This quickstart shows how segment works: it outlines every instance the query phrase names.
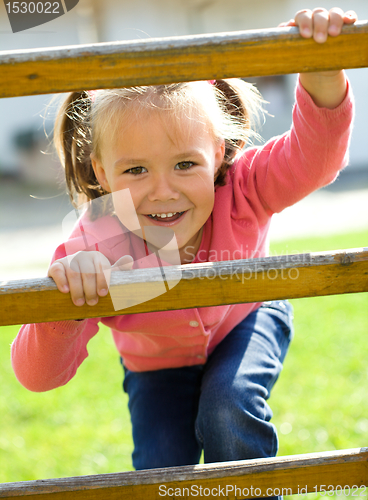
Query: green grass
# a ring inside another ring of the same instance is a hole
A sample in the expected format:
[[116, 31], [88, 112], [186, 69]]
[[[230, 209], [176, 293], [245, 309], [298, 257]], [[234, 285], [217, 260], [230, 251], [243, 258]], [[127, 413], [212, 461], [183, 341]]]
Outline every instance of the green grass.
[[131, 430], [126, 395], [121, 389], [122, 377], [122, 368], [108, 328], [102, 326], [99, 333], [89, 344], [90, 357], [82, 364], [75, 378], [65, 386], [46, 393], [32, 393], [23, 388], [16, 380], [12, 372], [9, 360], [9, 345], [17, 333], [18, 327], [1, 327], [1, 336], [0, 381], [2, 389], [0, 400], [1, 429], [0, 438], [0, 482], [15, 481], [132, 470], [130, 454], [132, 450]]
[[[89, 344], [89, 358], [83, 363], [74, 379], [65, 386], [47, 393], [30, 393], [15, 380], [9, 361], [9, 347], [19, 327], [1, 327], [0, 332], [0, 383], [2, 388], [0, 398], [0, 482], [28, 480], [131, 470], [131, 453], [132, 449], [131, 430], [126, 397], [121, 388], [122, 370], [108, 328], [101, 327], [100, 332]], [[366, 362], [368, 355], [368, 293], [294, 300], [295, 320], [295, 335], [280, 378], [274, 389], [270, 402], [280, 439], [280, 455], [304, 453], [365, 446], [368, 433], [368, 366]], [[367, 246], [367, 232], [361, 232], [318, 239], [296, 240], [272, 245], [271, 255]]]
[[[274, 414], [273, 420], [279, 431], [280, 444], [279, 455], [296, 454], [365, 446], [368, 433], [368, 401], [365, 396], [368, 389], [368, 367], [366, 363], [368, 348], [366, 337], [368, 333], [368, 293], [361, 293], [293, 300], [295, 336], [284, 364], [284, 369], [275, 387], [270, 401]], [[271, 244], [271, 255], [323, 251], [368, 246], [367, 230], [354, 233], [338, 235], [325, 238], [311, 238]]]

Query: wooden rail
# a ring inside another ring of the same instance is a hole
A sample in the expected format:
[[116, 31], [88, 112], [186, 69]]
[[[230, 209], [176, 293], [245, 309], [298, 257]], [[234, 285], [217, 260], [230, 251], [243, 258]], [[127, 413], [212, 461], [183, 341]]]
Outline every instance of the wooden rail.
[[329, 37], [327, 43], [317, 44], [311, 39], [302, 39], [297, 28], [282, 28], [155, 39], [36, 49], [18, 51], [0, 52], [0, 97], [9, 97], [64, 92], [83, 89], [110, 88], [139, 85], [151, 85], [183, 81], [204, 80], [218, 78], [259, 76], [326, 70], [368, 67], [368, 22], [364, 21], [343, 28], [343, 34], [335, 38]]
[[344, 499], [349, 493], [360, 498], [365, 497], [368, 483], [368, 448], [274, 458], [178, 467], [119, 473], [13, 483], [0, 484], [0, 498], [8, 498], [14, 500], [28, 498], [43, 500], [130, 500], [134, 499], [157, 500], [161, 498], [179, 498], [188, 499], [193, 497], [235, 500], [237, 498], [262, 497], [280, 494], [286, 495], [322, 492], [331, 492], [332, 488], [337, 490]]
[[[190, 264], [163, 268], [167, 285], [180, 282], [162, 295], [163, 280], [160, 268], [117, 272], [113, 276], [110, 287], [114, 287], [125, 306], [123, 310], [115, 311], [110, 295], [102, 298], [96, 306], [75, 307], [70, 298], [70, 294], [64, 294], [58, 291], [52, 279], [48, 278], [4, 282], [0, 284], [1, 315], [0, 325], [43, 322], [92, 317], [102, 317], [146, 312], [253, 302], [278, 299], [318, 296], [368, 291], [368, 248], [330, 252], [289, 255], [256, 259]], [[132, 301], [140, 304], [129, 307]], [[146, 298], [154, 296], [156, 292], [157, 297], [150, 300]]]

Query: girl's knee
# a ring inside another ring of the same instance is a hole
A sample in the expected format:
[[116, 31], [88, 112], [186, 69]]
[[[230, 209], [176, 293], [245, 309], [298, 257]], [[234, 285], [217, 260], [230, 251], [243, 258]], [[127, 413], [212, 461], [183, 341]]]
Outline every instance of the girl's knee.
[[241, 376], [227, 380], [226, 377], [214, 384], [205, 384], [202, 388], [199, 404], [199, 412], [208, 413], [207, 418], [226, 416], [235, 414], [239, 412], [243, 414], [245, 419], [248, 414], [260, 419], [268, 421], [272, 416], [272, 412], [266, 401], [269, 396], [269, 392], [267, 388], [252, 377]]
[[[222, 387], [218, 387], [214, 393], [202, 395], [200, 400], [197, 421], [197, 434], [200, 439], [206, 433], [210, 436], [226, 436], [227, 433], [238, 433], [239, 428], [243, 436], [256, 432], [262, 433], [272, 417], [272, 412], [264, 397], [264, 393], [254, 388], [253, 389], [240, 387], [235, 384], [230, 388]], [[273, 428], [267, 431], [273, 433]]]
[[204, 412], [200, 409], [196, 423], [196, 432], [197, 438], [204, 448], [205, 460], [207, 462], [227, 461], [271, 457], [276, 455], [278, 447], [278, 440], [276, 430], [273, 424], [269, 422], [270, 416], [265, 412], [262, 414], [267, 418], [262, 418], [254, 414], [253, 407], [251, 407], [252, 412], [242, 404], [234, 405], [215, 405], [212, 410]]

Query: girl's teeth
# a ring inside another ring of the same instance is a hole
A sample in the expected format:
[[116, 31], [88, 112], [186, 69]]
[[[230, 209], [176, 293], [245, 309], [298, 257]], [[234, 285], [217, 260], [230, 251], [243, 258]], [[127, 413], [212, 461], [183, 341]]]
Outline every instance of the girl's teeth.
[[175, 211], [174, 213], [162, 214], [151, 214], [152, 217], [160, 217], [162, 218], [171, 217], [177, 214]]

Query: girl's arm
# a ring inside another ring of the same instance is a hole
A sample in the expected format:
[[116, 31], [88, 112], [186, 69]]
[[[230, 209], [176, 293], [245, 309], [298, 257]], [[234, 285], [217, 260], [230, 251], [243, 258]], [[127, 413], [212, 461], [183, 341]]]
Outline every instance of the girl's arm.
[[99, 317], [87, 320], [79, 321], [65, 321], [23, 325], [11, 347], [11, 359], [14, 372], [19, 382], [29, 390], [36, 392], [44, 392], [66, 384], [76, 373], [79, 366], [88, 355], [87, 348], [88, 341], [98, 332], [98, 325]]
[[[90, 339], [97, 333], [99, 319], [94, 319], [79, 321], [61, 321], [23, 325], [12, 345], [11, 352], [12, 367], [19, 382], [28, 389], [35, 392], [47, 391], [66, 384], [76, 373], [79, 366], [88, 355], [87, 346]], [[50, 265], [48, 275], [54, 278], [60, 291], [67, 293], [71, 289], [75, 295], [79, 276], [73, 276], [72, 284], [68, 283], [61, 270], [69, 267], [64, 245], [60, 245], [54, 255], [65, 256], [54, 261]], [[76, 254], [77, 258], [73, 263], [73, 256], [69, 256], [72, 267], [89, 265], [86, 259], [81, 259], [81, 255], [89, 253], [80, 251]], [[76, 247], [83, 247], [83, 242], [77, 238]], [[96, 262], [100, 263], [95, 255], [99, 252], [90, 252]], [[78, 297], [71, 295], [74, 303], [78, 303]]]
[[239, 185], [240, 190], [246, 198], [251, 200], [251, 205], [261, 224], [266, 224], [272, 214], [277, 213], [296, 203], [314, 191], [334, 181], [339, 173], [348, 163], [348, 151], [351, 134], [354, 111], [353, 97], [347, 88], [347, 95], [339, 106], [331, 110], [318, 107], [300, 83], [296, 89], [296, 103], [293, 110], [293, 123], [290, 131], [269, 141], [261, 147], [255, 147], [246, 151], [234, 172], [234, 186]]
[[[329, 11], [322, 8], [317, 8], [312, 11], [308, 9], [302, 10], [295, 15], [295, 19], [290, 20], [288, 23], [284, 23], [279, 26], [298, 26], [302, 37], [309, 38], [313, 38], [318, 43], [324, 43], [328, 36], [338, 36], [344, 24], [353, 24], [357, 19], [357, 14], [353, 11], [349, 11], [345, 13], [340, 8], [334, 8]], [[327, 71], [329, 72], [307, 73], [300, 74], [300, 81], [304, 88], [309, 94], [317, 106], [330, 109], [334, 109], [343, 101], [346, 94], [347, 86], [345, 75], [343, 71]]]
[[[235, 178], [239, 177], [239, 188], [250, 199], [260, 221], [266, 224], [269, 216], [294, 204], [312, 192], [334, 181], [339, 171], [348, 164], [348, 152], [354, 109], [352, 96], [348, 88], [348, 82], [343, 71], [314, 73], [301, 74], [296, 93], [296, 104], [293, 111], [293, 125], [288, 133], [272, 139], [261, 148], [256, 148], [244, 155], [243, 164], [245, 175], [241, 166], [235, 174]], [[280, 26], [298, 26], [303, 37], [313, 37], [316, 42], [323, 43], [329, 36], [338, 36], [344, 23], [352, 24], [358, 18], [354, 12], [345, 13], [339, 9], [316, 9], [299, 11], [294, 19]]]
[[[20, 330], [12, 345], [12, 365], [16, 376], [20, 383], [28, 389], [37, 392], [47, 391], [65, 384], [74, 376], [79, 366], [88, 355], [87, 348], [88, 341], [98, 332], [99, 317], [80, 321], [63, 321], [24, 325]], [[56, 251], [49, 269], [48, 275], [53, 278], [61, 292], [70, 294], [72, 300], [77, 307], [86, 303], [92, 306], [97, 303], [99, 296], [106, 295], [108, 289], [110, 274], [115, 269], [132, 268], [132, 258], [126, 256], [119, 259], [114, 266], [110, 265], [109, 261], [102, 253], [95, 251], [84, 251], [85, 246], [83, 238], [78, 236], [76, 228], [69, 241], [69, 252], [73, 247], [75, 254], [67, 256], [67, 252], [64, 244], [60, 245]], [[88, 237], [92, 238], [96, 235], [92, 232]]]

